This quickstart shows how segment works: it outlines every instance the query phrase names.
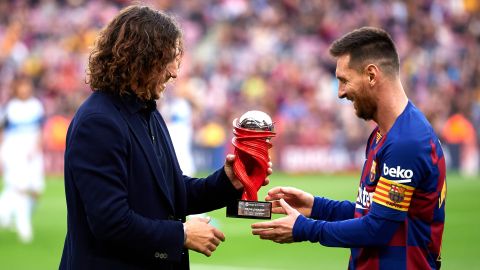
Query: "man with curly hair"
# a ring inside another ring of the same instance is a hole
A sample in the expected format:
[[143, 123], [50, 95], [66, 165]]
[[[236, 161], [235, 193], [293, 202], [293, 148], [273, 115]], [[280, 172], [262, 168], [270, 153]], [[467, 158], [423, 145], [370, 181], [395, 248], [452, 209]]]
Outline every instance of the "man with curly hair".
[[188, 250], [193, 250], [209, 256], [225, 238], [224, 234], [210, 224], [207, 218], [192, 218], [186, 221], [187, 215], [205, 212], [223, 207], [233, 200], [240, 198], [243, 186], [232, 171], [233, 155], [227, 155], [225, 166], [204, 178], [193, 178], [183, 175], [177, 160], [165, 122], [156, 108], [155, 100], [160, 98], [168, 82], [176, 78], [183, 51], [181, 30], [172, 17], [148, 7], [135, 5], [123, 9], [100, 33], [89, 59], [88, 80], [93, 92], [78, 110], [68, 129], [65, 159], [65, 186], [68, 215], [68, 227], [60, 269], [189, 269]]

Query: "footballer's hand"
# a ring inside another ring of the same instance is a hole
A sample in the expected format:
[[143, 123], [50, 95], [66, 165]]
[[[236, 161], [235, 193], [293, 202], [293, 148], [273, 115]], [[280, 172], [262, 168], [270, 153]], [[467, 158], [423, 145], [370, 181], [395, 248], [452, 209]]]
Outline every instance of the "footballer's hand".
[[281, 214], [286, 214], [285, 209], [281, 204], [279, 200], [283, 199], [292, 207], [298, 211], [303, 215], [307, 217], [311, 216], [312, 209], [314, 201], [314, 196], [311, 194], [299, 189], [291, 187], [275, 187], [270, 190], [265, 198], [266, 201], [272, 201], [272, 213]]
[[[241, 182], [235, 174], [233, 168], [233, 164], [236, 157], [236, 156], [232, 154], [228, 154], [226, 157], [224, 169], [226, 174], [234, 187], [238, 190], [243, 188], [243, 184]], [[267, 174], [267, 176], [271, 175], [273, 172], [272, 166], [272, 162], [270, 160], [268, 163]], [[268, 176], [264, 181], [263, 186], [269, 185], [269, 181]]]
[[279, 203], [284, 210], [287, 216], [271, 221], [256, 223], [251, 225], [253, 235], [259, 235], [261, 239], [269, 240], [273, 241], [277, 243], [293, 243], [293, 228], [294, 224], [300, 213], [289, 205], [284, 199], [280, 199]]
[[213, 226], [209, 224], [210, 218], [193, 217], [184, 223], [186, 238], [184, 246], [187, 248], [203, 254], [208, 257], [216, 250], [219, 244], [225, 240], [225, 237], [223, 233]]

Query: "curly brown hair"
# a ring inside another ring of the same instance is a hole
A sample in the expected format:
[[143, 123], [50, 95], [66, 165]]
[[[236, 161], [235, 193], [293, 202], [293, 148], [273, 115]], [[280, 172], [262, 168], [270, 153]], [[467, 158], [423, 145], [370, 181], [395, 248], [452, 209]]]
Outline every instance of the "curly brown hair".
[[150, 100], [154, 98], [153, 94], [157, 84], [159, 75], [164, 71], [168, 63], [172, 62], [178, 56], [183, 54], [182, 33], [178, 24], [174, 18], [160, 11], [154, 10], [146, 6], [133, 5], [125, 8], [101, 31], [90, 54], [87, 75], [87, 80], [93, 91], [105, 91], [123, 95], [132, 90], [141, 100]]

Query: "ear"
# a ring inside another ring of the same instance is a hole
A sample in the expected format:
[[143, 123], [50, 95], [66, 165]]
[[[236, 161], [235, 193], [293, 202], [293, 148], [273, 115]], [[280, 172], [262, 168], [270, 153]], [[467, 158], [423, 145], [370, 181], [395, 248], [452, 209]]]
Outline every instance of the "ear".
[[378, 82], [380, 74], [379, 70], [377, 66], [373, 64], [370, 64], [366, 66], [365, 70], [366, 74], [368, 77], [368, 82], [371, 87], [372, 87]]

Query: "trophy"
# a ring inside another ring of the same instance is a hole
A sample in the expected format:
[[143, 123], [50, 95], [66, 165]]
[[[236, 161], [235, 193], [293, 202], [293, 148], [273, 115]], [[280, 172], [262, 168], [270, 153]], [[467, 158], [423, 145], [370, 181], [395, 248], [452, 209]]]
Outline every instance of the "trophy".
[[273, 131], [274, 127], [273, 123], [269, 115], [260, 111], [248, 111], [239, 118], [233, 119], [233, 131], [234, 137], [231, 142], [235, 148], [234, 152], [236, 156], [233, 166], [234, 173], [244, 186], [244, 191], [241, 199], [227, 206], [227, 217], [262, 219], [271, 219], [271, 212], [272, 206], [271, 202], [265, 202], [257, 201], [258, 197], [257, 192], [263, 184], [267, 174], [269, 158], [268, 150], [272, 147], [270, 140], [276, 135]]

